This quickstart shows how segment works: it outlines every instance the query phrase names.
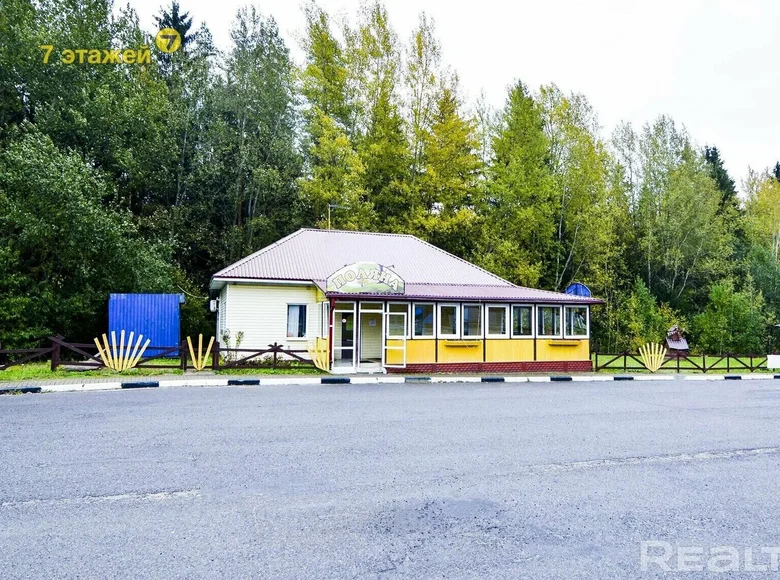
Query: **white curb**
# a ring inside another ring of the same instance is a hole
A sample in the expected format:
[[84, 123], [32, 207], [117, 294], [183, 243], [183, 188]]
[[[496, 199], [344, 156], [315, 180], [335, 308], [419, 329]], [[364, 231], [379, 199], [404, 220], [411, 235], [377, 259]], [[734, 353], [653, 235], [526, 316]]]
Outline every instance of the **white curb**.
[[[482, 380], [483, 376], [432, 376], [423, 381], [408, 381], [405, 376], [349, 376], [349, 384], [367, 385], [386, 384], [415, 384], [482, 383], [486, 384], [509, 383], [545, 383], [553, 381], [550, 376], [505, 376], [502, 380]], [[194, 378], [153, 381], [161, 387], [193, 387], [228, 386], [229, 381], [239, 381], [244, 380], [258, 382], [260, 386], [322, 385], [322, 377], [301, 377], [289, 376], [264, 378], [250, 377], [243, 379], [239, 377], [227, 378]], [[632, 381], [727, 381], [725, 374], [713, 374], [679, 375], [661, 374], [641, 375], [628, 373], [624, 375], [570, 375], [572, 382], [617, 382], [616, 376], [632, 377]], [[41, 386], [41, 392], [70, 392], [122, 389], [122, 382], [103, 382], [101, 383], [71, 383]], [[733, 374], [727, 376], [747, 380], [773, 380], [774, 374]]]
[[260, 378], [260, 386], [296, 385], [304, 385], [321, 384], [321, 378], [307, 377], [299, 378], [297, 379], [293, 377], [286, 377], [284, 378]]
[[74, 392], [81, 391], [108, 390], [121, 389], [121, 383], [117, 382], [112, 382], [110, 383], [88, 383], [80, 384], [76, 383], [42, 386], [41, 391], [44, 392]]
[[159, 387], [198, 386], [227, 386], [228, 379], [189, 379], [183, 380], [159, 380]]
[[439, 376], [432, 376], [430, 383], [470, 383], [481, 382], [481, 377], [461, 377]]

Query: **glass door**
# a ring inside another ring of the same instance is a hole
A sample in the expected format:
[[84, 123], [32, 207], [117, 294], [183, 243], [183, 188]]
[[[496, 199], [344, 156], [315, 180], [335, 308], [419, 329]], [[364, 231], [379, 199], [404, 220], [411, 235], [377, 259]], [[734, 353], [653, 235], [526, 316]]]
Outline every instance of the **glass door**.
[[334, 311], [333, 334], [333, 361], [332, 368], [334, 372], [343, 371], [351, 371], [355, 369], [356, 360], [355, 353], [355, 333], [356, 329], [355, 322], [355, 303], [351, 302], [341, 303], [336, 302]]
[[407, 324], [407, 312], [385, 312], [385, 320], [386, 336], [383, 351], [383, 367], [406, 368]]
[[383, 322], [384, 304], [380, 302], [360, 302], [359, 307], [358, 344], [357, 354], [358, 362], [358, 372], [381, 372], [383, 359]]

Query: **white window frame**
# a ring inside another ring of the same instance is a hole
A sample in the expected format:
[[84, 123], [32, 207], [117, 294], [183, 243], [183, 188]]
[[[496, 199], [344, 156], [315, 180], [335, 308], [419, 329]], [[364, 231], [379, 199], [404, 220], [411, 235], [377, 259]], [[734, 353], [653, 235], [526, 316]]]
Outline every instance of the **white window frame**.
[[[509, 338], [511, 331], [511, 312], [508, 304], [486, 304], [485, 306], [484, 329], [486, 338]], [[489, 313], [490, 309], [504, 309], [505, 325], [505, 332], [502, 334], [494, 334], [490, 333], [490, 324]]]
[[[528, 339], [535, 338], [537, 333], [536, 322], [536, 310], [532, 304], [516, 303], [510, 305], [510, 317], [509, 321], [510, 325], [509, 329], [511, 338], [523, 338]], [[514, 307], [521, 307], [530, 309], [531, 334], [514, 334]]]
[[[485, 322], [483, 305], [479, 303], [461, 303], [460, 308], [460, 334], [464, 340], [479, 339], [484, 338], [485, 332], [484, 324]], [[479, 308], [480, 324], [480, 330], [479, 334], [473, 335], [466, 335], [465, 332], [466, 327], [465, 320], [465, 312], [467, 307], [475, 307]]]
[[[410, 308], [411, 304], [410, 302], [401, 302], [387, 301], [385, 310], [386, 314], [401, 314], [401, 312], [391, 310], [390, 306], [406, 306], [406, 321], [405, 338], [410, 339], [413, 331], [412, 326], [412, 322], [410, 322], [410, 317], [413, 313]], [[388, 325], [386, 329], [385, 334], [386, 338], [393, 339], [400, 339], [400, 336], [390, 336], [390, 329]]]
[[[460, 337], [461, 322], [460, 313], [460, 303], [439, 303], [436, 309], [437, 313], [436, 322], [439, 322], [435, 327], [437, 338], [450, 339], [459, 339]], [[441, 331], [440, 322], [442, 318], [441, 315], [441, 309], [445, 307], [455, 307], [455, 317], [456, 325], [455, 334], [443, 334]]]
[[[536, 305], [536, 310], [547, 308], [557, 308], [559, 312], [560, 327], [560, 331], [558, 334], [548, 335], [539, 334], [538, 322], [537, 325], [536, 332], [538, 338], [557, 339], [562, 338], [564, 330], [563, 307], [562, 305], [546, 304]], [[536, 319], [537, 321], [541, 319], [541, 315], [537, 311]]]
[[[438, 329], [437, 325], [438, 321], [437, 310], [437, 305], [433, 302], [414, 302], [412, 305], [410, 317], [410, 330], [412, 334], [412, 338], [431, 339], [436, 339], [438, 335], [437, 331]], [[432, 324], [433, 331], [432, 335], [418, 334], [416, 332], [415, 307], [419, 305], [424, 306], [431, 306], [432, 308], [433, 319]]]
[[[308, 308], [309, 304], [305, 303], [287, 303], [285, 323], [285, 333], [287, 341], [304, 341], [308, 340], [309, 328], [309, 310]], [[302, 336], [287, 336], [289, 321], [289, 309], [291, 306], [304, 307], [305, 314], [304, 335]]]
[[[589, 339], [590, 335], [590, 308], [586, 305], [577, 304], [575, 305], [564, 305], [563, 318], [563, 327], [564, 337], [568, 339], [576, 339], [580, 340]], [[586, 312], [586, 331], [585, 335], [576, 335], [567, 333], [567, 310], [574, 308], [585, 308]]]

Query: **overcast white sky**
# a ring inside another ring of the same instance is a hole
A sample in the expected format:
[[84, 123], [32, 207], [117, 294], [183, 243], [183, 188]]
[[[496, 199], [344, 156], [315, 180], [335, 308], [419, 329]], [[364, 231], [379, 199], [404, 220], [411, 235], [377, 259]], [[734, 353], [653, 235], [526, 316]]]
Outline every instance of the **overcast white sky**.
[[[562, 90], [584, 93], [598, 113], [605, 137], [623, 119], [638, 127], [664, 113], [686, 126], [699, 145], [715, 144], [721, 151], [727, 167], [739, 185], [749, 166], [760, 170], [780, 160], [780, 6], [776, 0], [661, 0], [636, 2], [597, 0], [519, 1], [385, 0], [393, 26], [405, 45], [422, 10], [434, 18], [445, 63], [457, 71], [467, 96], [474, 100], [483, 89], [491, 105], [502, 107], [508, 84], [519, 78], [535, 89], [540, 85], [555, 82]], [[197, 25], [205, 20], [219, 48], [229, 47], [229, 27], [238, 8], [249, 3], [238, 0], [180, 0], [181, 8], [189, 11]], [[298, 40], [303, 28], [303, 14], [298, 0], [268, 0], [254, 4], [264, 15], [273, 15], [297, 60], [301, 57]], [[167, 0], [129, 0], [149, 32], [154, 28], [153, 17]], [[357, 14], [360, 0], [318, 0], [318, 4], [331, 13]]]

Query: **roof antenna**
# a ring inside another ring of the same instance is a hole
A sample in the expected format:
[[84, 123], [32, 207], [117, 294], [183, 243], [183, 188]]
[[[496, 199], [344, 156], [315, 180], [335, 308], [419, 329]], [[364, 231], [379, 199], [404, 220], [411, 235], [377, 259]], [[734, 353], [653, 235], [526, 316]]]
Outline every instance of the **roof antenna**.
[[328, 230], [332, 230], [331, 223], [331, 209], [348, 209], [348, 207], [337, 204], [328, 204]]

